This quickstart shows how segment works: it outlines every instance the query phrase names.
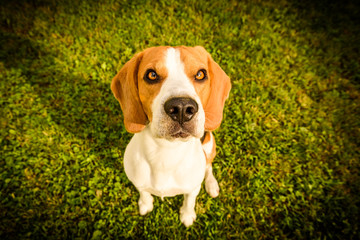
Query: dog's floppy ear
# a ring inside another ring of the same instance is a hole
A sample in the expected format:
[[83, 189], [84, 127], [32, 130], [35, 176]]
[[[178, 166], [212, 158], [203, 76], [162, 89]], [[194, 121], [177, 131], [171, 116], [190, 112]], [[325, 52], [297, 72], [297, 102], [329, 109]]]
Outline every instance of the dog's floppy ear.
[[138, 91], [138, 69], [143, 55], [142, 52], [137, 54], [123, 66], [116, 76], [112, 80], [111, 89], [115, 97], [119, 102], [123, 112], [124, 118], [124, 122], [126, 130], [131, 133], [136, 133], [142, 131], [145, 127], [148, 120], [146, 115], [141, 104]]
[[204, 109], [206, 118], [205, 125], [205, 130], [212, 131], [219, 127], [221, 123], [223, 115], [223, 110], [226, 98], [228, 98], [231, 87], [231, 83], [230, 79], [217, 63], [213, 60], [209, 53], [201, 46], [197, 46], [196, 49], [203, 52], [203, 54], [206, 54], [208, 59], [208, 68], [210, 79], [210, 89], [211, 87], [209, 99]]

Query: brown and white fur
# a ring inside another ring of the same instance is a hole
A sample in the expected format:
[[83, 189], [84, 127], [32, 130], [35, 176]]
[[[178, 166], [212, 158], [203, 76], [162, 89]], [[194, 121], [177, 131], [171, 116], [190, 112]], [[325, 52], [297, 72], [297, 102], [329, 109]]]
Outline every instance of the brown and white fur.
[[216, 154], [216, 148], [214, 136], [211, 132], [221, 125], [223, 108], [231, 87], [230, 79], [203, 47], [182, 47], [155, 47], [147, 49], [137, 54], [129, 61], [122, 68], [112, 81], [111, 88], [123, 111], [125, 128], [131, 133], [135, 133], [126, 149], [124, 157], [124, 165], [127, 176], [141, 194], [138, 202], [140, 214], [144, 215], [153, 210], [153, 195], [163, 198], [177, 195], [184, 194], [184, 201], [180, 211], [180, 220], [187, 227], [193, 224], [196, 218], [195, 207], [196, 198], [200, 190], [202, 182], [205, 177], [205, 188], [211, 197], [217, 197], [219, 193], [219, 186], [212, 172], [212, 162]]

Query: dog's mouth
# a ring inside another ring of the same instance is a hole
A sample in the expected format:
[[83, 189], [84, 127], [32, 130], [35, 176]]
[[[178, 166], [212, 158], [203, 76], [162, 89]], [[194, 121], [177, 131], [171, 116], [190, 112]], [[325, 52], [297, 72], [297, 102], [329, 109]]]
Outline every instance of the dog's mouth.
[[189, 137], [190, 136], [192, 135], [184, 131], [181, 130], [177, 132], [172, 134], [171, 135], [172, 138], [178, 138], [185, 139]]
[[190, 137], [194, 135], [192, 131], [192, 129], [187, 126], [181, 126], [180, 124], [176, 124], [172, 126], [172, 129], [168, 132], [168, 136], [170, 136], [170, 139], [174, 139], [172, 140], [178, 139], [184, 141], [188, 140], [189, 138]]
[[155, 124], [158, 122], [152, 123], [151, 124], [151, 129], [153, 133], [153, 135], [157, 137], [158, 138], [162, 138], [166, 139], [170, 141], [184, 141], [182, 142], [188, 141], [192, 138], [201, 138], [202, 134], [203, 134], [203, 130], [199, 129], [199, 127], [197, 123], [197, 121], [193, 120], [181, 124], [177, 123], [179, 122], [171, 121], [167, 118], [163, 120], [158, 124]]

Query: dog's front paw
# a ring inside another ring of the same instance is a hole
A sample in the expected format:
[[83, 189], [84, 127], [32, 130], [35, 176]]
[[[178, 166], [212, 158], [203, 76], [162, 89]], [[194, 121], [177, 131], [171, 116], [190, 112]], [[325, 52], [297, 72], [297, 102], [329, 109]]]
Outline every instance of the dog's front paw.
[[153, 204], [149, 205], [151, 204], [147, 204], [141, 203], [139, 201], [139, 209], [140, 215], [145, 215], [153, 210]]
[[205, 181], [205, 187], [206, 191], [210, 196], [214, 198], [218, 196], [219, 194], [219, 186], [217, 181], [213, 175], [212, 174], [206, 178]]
[[138, 201], [140, 215], [145, 215], [153, 210], [153, 197], [149, 194], [140, 194], [140, 196], [139, 203]]
[[196, 214], [194, 210], [188, 210], [183, 207], [180, 210], [180, 219], [183, 224], [187, 227], [191, 226], [195, 220], [196, 218]]

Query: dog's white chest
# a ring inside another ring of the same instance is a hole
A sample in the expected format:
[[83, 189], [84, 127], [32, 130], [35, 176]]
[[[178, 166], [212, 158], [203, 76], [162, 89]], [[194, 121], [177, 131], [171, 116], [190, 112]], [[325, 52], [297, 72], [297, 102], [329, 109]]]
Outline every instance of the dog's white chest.
[[204, 153], [199, 139], [193, 138], [186, 142], [178, 141], [172, 142], [162, 139], [156, 139], [152, 137], [149, 128], [145, 128], [142, 132], [135, 134], [126, 149], [124, 160], [125, 171], [128, 177], [139, 190], [149, 192], [154, 195], [163, 197], [189, 193], [201, 185], [205, 175], [206, 161]]

